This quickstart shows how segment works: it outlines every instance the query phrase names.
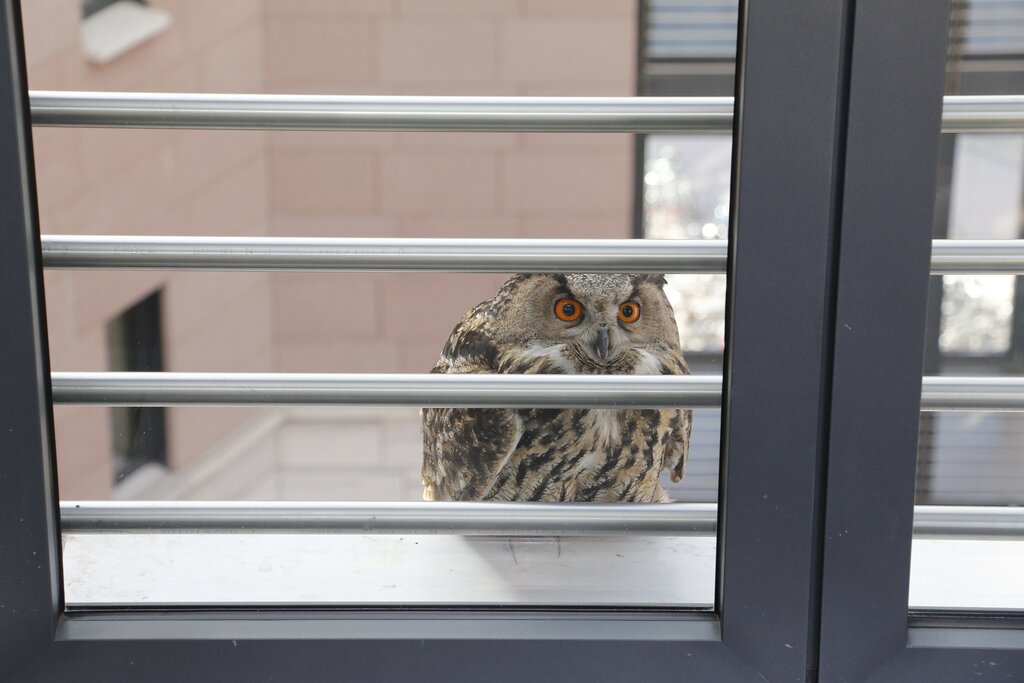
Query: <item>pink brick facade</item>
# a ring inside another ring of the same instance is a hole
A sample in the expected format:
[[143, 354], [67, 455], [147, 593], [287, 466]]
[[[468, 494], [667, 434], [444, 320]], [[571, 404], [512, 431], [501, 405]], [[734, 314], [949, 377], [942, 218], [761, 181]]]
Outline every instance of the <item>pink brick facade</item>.
[[[625, 135], [369, 133], [36, 129], [34, 136], [43, 234], [111, 233], [320, 236], [499, 237], [627, 237], [632, 233], [633, 139]], [[26, 39], [31, 89], [366, 94], [508, 95], [630, 95], [635, 94], [636, 2], [422, 1], [235, 1], [153, 0], [150, 5], [169, 11], [174, 24], [162, 34], [104, 66], [89, 65], [81, 54], [77, 3], [38, 0], [25, 5]], [[165, 369], [178, 371], [421, 372], [429, 369], [453, 324], [464, 311], [492, 292], [503, 276], [420, 273], [384, 274], [151, 273], [55, 271], [45, 277], [54, 370], [107, 370], [105, 328], [110, 319], [157, 288], [164, 288]], [[340, 410], [283, 421], [273, 436], [279, 465], [282, 444], [299, 444], [285, 471], [267, 464], [274, 486], [257, 476], [257, 457], [240, 460], [253, 484], [246, 490], [177, 487], [175, 496], [348, 497], [410, 498], [416, 495], [415, 415], [408, 412], [353, 413]], [[109, 417], [101, 408], [59, 407], [57, 421], [62, 498], [103, 498], [111, 496]], [[170, 471], [201, 470], [210, 452], [230, 450], [273, 411], [227, 408], [169, 410]], [[310, 451], [340, 440], [361, 454], [314, 457]]]

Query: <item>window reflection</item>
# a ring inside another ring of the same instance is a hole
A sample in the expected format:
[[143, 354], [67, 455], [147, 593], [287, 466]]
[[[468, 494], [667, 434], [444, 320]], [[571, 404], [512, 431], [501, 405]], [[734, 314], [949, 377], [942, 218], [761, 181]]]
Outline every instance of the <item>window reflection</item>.
[[[920, 424], [916, 503], [928, 506], [1000, 506], [956, 508], [956, 512], [978, 522], [983, 533], [958, 533], [940, 537], [919, 536], [914, 539], [909, 603], [910, 609], [1020, 609], [1024, 602], [1018, 577], [1024, 539], [1013, 527], [1021, 518], [1013, 510], [1024, 503], [1024, 412], [922, 412]], [[980, 273], [931, 277], [924, 375], [993, 376], [1024, 376], [1024, 342], [1018, 317], [1024, 310], [1021, 275]], [[1024, 222], [1024, 134], [946, 134], [940, 142], [934, 237], [938, 239], [982, 240], [1021, 239]], [[953, 4], [947, 74], [947, 95], [1016, 95], [1024, 93], [1024, 0], [956, 0]], [[993, 511], [1007, 526], [1001, 535], [983, 532], [993, 524]]]
[[[731, 136], [730, 135], [650, 135], [642, 137], [642, 164], [637, 179], [641, 201], [638, 236], [657, 239], [726, 239], [728, 226], [731, 159]], [[641, 95], [664, 96], [719, 97], [733, 95], [739, 0], [650, 0], [642, 4], [645, 39], [639, 89]], [[718, 373], [722, 371], [726, 277], [721, 274], [668, 274], [666, 290], [675, 311], [684, 353], [694, 373]], [[681, 486], [663, 482], [671, 497], [681, 501], [710, 502], [717, 500], [721, 412], [713, 410], [694, 411], [693, 435], [686, 477]]]
[[[731, 141], [729, 136], [649, 136], [646, 141], [644, 184], [644, 228], [646, 237], [662, 239], [724, 239], [727, 235], [731, 157]], [[668, 275], [668, 296], [674, 307], [684, 350], [692, 354], [721, 354], [724, 346], [724, 310], [726, 278], [720, 274]]]
[[[954, 137], [948, 216], [937, 227], [938, 236], [953, 239], [1014, 239], [1020, 236], [1021, 193], [1024, 188], [1024, 136], [961, 134]], [[971, 275], [944, 275], [942, 282], [941, 320], [938, 339], [939, 351], [945, 355], [1004, 356], [1010, 348], [1016, 277], [1011, 275]]]
[[967, 354], [984, 355], [1004, 354], [1009, 350], [1012, 317], [1014, 309], [1013, 297], [1016, 275], [948, 275], [943, 277], [941, 320], [939, 347], [943, 354]]

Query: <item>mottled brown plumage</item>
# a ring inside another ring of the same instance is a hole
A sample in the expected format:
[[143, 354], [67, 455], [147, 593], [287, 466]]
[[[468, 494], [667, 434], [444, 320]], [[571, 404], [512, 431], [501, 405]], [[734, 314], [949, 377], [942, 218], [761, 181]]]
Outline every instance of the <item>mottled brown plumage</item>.
[[[691, 414], [688, 410], [467, 409], [424, 409], [423, 414], [423, 470], [425, 500], [499, 500], [633, 502], [668, 502], [668, 496], [659, 482], [661, 469], [668, 469], [674, 482], [682, 478], [689, 444]], [[663, 290], [664, 278], [656, 275], [518, 274], [507, 281], [493, 298], [471, 309], [454, 328], [432, 373], [584, 374], [688, 374], [672, 310]]]

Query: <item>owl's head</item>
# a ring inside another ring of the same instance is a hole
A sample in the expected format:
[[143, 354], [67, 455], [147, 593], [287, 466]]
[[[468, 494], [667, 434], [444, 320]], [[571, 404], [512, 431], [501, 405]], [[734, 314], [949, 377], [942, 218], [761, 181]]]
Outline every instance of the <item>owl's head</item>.
[[627, 352], [658, 347], [679, 349], [679, 335], [673, 312], [664, 291], [665, 279], [662, 275], [640, 274], [522, 274], [513, 277], [503, 289], [502, 314], [507, 331], [514, 331], [518, 342], [532, 344], [535, 348], [565, 347], [567, 358], [577, 358], [583, 365], [608, 368], [622, 363], [626, 357], [636, 358], [637, 354]]

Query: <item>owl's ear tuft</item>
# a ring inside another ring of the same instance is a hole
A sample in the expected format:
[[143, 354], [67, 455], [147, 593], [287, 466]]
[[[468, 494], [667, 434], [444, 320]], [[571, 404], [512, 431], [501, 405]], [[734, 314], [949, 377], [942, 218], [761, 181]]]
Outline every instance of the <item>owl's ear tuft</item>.
[[660, 287], [666, 286], [667, 282], [664, 274], [659, 274], [653, 273], [651, 274], [644, 274], [639, 277], [639, 282], [648, 282]]

